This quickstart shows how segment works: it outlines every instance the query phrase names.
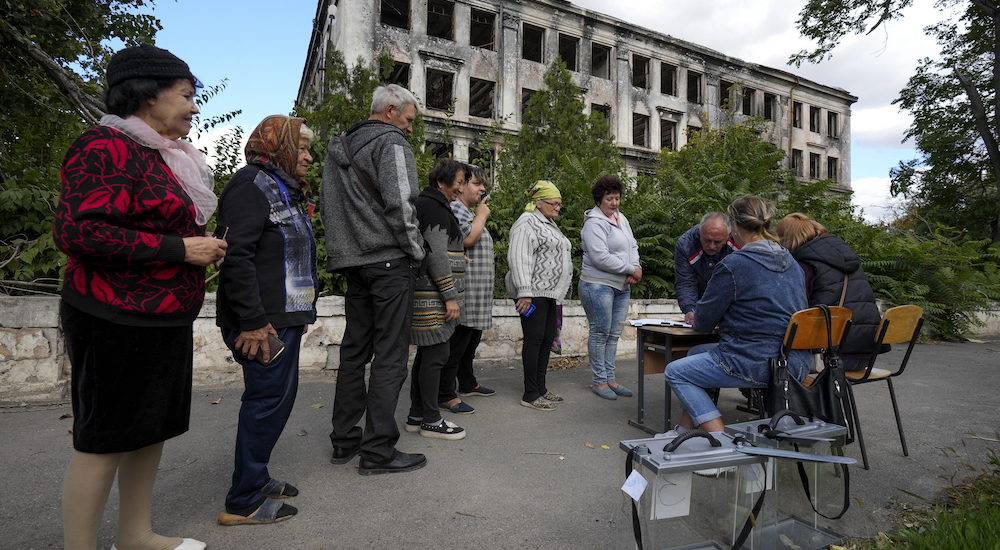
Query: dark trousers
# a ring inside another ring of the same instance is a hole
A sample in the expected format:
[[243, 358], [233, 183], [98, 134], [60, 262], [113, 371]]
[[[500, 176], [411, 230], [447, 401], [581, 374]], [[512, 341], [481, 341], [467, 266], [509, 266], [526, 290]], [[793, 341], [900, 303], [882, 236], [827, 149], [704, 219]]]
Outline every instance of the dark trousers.
[[441, 381], [442, 370], [449, 357], [449, 341], [428, 346], [420, 346], [417, 351], [412, 369], [410, 394], [411, 402], [409, 416], [413, 418], [422, 418], [424, 423], [436, 423], [441, 417], [438, 402], [438, 394]]
[[450, 348], [448, 360], [441, 372], [438, 402], [443, 403], [457, 398], [455, 382], [457, 376], [459, 392], [468, 392], [473, 390], [479, 385], [473, 371], [473, 363], [478, 346], [481, 340], [482, 331], [458, 324], [449, 342]]
[[[399, 395], [407, 373], [414, 279], [408, 259], [401, 258], [385, 262], [346, 269], [347, 289], [345, 297], [346, 327], [342, 341], [330, 439], [334, 446], [347, 449], [360, 446], [362, 458], [379, 463], [390, 461], [395, 457], [395, 446], [400, 434], [394, 417]], [[371, 360], [371, 366], [367, 389], [365, 383], [365, 366]], [[364, 430], [358, 425], [363, 415], [366, 419]]]
[[546, 374], [552, 343], [557, 335], [557, 323], [556, 300], [549, 298], [534, 297], [531, 302], [536, 308], [529, 317], [520, 316], [523, 335], [522, 362], [524, 371], [524, 393], [521, 399], [527, 402], [531, 402], [547, 393], [546, 380]]
[[233, 357], [243, 368], [245, 390], [241, 398], [242, 402], [239, 415], [232, 486], [226, 498], [226, 508], [230, 510], [246, 508], [262, 500], [261, 490], [270, 478], [267, 466], [273, 449], [283, 430], [291, 413], [297, 392], [299, 349], [303, 325], [277, 329], [277, 335], [285, 344], [285, 351], [266, 366], [248, 359], [234, 347], [240, 331], [222, 328], [222, 335], [226, 344], [233, 352]]

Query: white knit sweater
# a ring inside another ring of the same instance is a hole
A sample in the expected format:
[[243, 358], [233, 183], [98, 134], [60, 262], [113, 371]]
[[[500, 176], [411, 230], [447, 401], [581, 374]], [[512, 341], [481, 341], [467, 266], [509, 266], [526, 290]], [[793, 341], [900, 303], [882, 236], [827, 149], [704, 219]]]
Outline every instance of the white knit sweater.
[[559, 304], [566, 297], [571, 285], [573, 271], [570, 254], [571, 243], [561, 232], [553, 221], [547, 219], [538, 211], [522, 213], [512, 227], [509, 236], [509, 245], [507, 257], [509, 270], [505, 280], [509, 295], [515, 299], [523, 297], [543, 297], [555, 299]]

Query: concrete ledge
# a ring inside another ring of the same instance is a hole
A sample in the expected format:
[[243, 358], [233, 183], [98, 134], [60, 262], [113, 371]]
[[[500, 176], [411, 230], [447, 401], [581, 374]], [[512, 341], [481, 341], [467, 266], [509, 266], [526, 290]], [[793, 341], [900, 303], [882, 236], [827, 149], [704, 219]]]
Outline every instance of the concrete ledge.
[[[34, 401], [67, 399], [69, 392], [70, 365], [65, 356], [64, 343], [58, 317], [60, 297], [13, 297], [1, 296], [0, 301], [0, 401]], [[305, 336], [300, 351], [300, 377], [304, 380], [335, 380], [339, 362], [341, 339], [345, 329], [344, 298], [340, 296], [321, 297], [317, 303], [318, 319]], [[194, 386], [217, 387], [242, 383], [242, 370], [225, 345], [215, 324], [216, 305], [214, 294], [209, 294], [194, 326]], [[476, 358], [485, 365], [518, 363], [523, 339], [518, 316], [510, 300], [493, 300], [493, 328], [484, 333]], [[562, 345], [564, 357], [581, 357], [587, 354], [588, 323], [580, 301], [565, 301], [563, 309]], [[675, 300], [631, 300], [629, 318], [653, 317], [679, 320], [682, 316]], [[625, 358], [635, 357], [635, 331], [626, 327], [619, 344], [618, 357]], [[994, 314], [980, 316], [985, 325], [977, 331], [978, 335], [1000, 335], [1000, 317]], [[411, 346], [411, 357], [416, 348]]]

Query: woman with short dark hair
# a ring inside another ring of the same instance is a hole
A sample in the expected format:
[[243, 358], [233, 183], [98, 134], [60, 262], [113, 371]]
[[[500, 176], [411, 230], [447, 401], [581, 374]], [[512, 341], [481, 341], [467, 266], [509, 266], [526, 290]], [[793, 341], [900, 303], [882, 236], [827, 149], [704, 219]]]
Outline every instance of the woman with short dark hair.
[[458, 323], [465, 293], [465, 260], [462, 230], [450, 207], [451, 202], [458, 199], [464, 187], [468, 172], [465, 164], [452, 159], [439, 159], [428, 177], [428, 184], [418, 197], [415, 204], [418, 226], [425, 240], [426, 254], [421, 272], [415, 282], [413, 315], [411, 324], [410, 341], [418, 346], [411, 373], [411, 404], [405, 428], [409, 432], [418, 432], [425, 437], [450, 440], [462, 439], [467, 435], [463, 428], [441, 417], [438, 397], [441, 373], [449, 357], [450, 351], [449, 341]]
[[63, 286], [60, 316], [72, 370], [73, 452], [63, 486], [64, 541], [66, 550], [95, 550], [104, 507], [117, 474], [120, 497], [118, 527], [113, 550], [201, 550], [207, 545], [193, 539], [169, 538], [152, 532], [150, 513], [152, 493], [164, 442], [187, 431], [190, 414], [193, 356], [193, 323], [201, 308], [205, 291], [205, 265], [222, 263], [227, 243], [205, 234], [205, 225], [217, 206], [213, 179], [201, 152], [184, 140], [198, 111], [194, 98], [198, 83], [185, 62], [165, 50], [147, 44], [118, 51], [107, 66], [107, 103], [111, 113], [102, 118], [100, 125], [85, 132], [67, 152], [62, 172], [62, 188], [53, 228], [55, 243], [68, 257]]
[[580, 298], [589, 323], [588, 358], [593, 377], [592, 391], [602, 398], [613, 400], [620, 396], [628, 397], [633, 395], [629, 389], [619, 384], [615, 378], [615, 365], [618, 341], [628, 312], [630, 296], [630, 285], [641, 281], [642, 271], [639, 263], [638, 246], [626, 216], [618, 210], [624, 188], [620, 180], [611, 176], [602, 176], [591, 188], [596, 207], [586, 211], [581, 236], [583, 257], [579, 288]]

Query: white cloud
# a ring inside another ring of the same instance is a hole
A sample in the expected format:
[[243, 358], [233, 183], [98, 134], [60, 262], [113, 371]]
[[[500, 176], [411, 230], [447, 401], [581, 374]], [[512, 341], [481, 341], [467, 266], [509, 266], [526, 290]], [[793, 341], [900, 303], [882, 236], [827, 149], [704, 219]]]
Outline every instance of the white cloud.
[[851, 204], [862, 209], [864, 219], [869, 222], [887, 221], [891, 219], [896, 209], [900, 207], [903, 202], [901, 198], [892, 198], [889, 192], [890, 181], [888, 177], [882, 178], [870, 177], [852, 181], [853, 192]]
[[878, 107], [856, 110], [852, 112], [851, 121], [851, 130], [852, 148], [862, 147], [913, 150], [914, 148], [912, 141], [902, 142], [906, 132], [913, 119], [908, 115], [899, 111], [895, 105], [887, 105]]

